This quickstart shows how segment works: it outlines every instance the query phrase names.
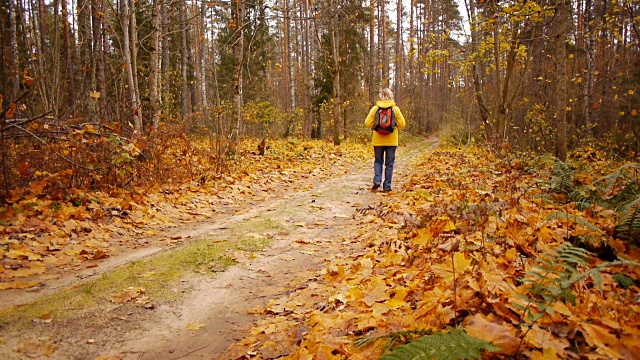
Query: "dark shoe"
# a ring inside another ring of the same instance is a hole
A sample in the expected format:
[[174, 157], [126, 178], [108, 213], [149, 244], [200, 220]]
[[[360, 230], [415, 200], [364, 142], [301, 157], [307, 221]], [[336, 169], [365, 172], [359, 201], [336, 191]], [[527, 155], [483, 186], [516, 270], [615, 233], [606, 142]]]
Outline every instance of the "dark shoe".
[[393, 191], [390, 189], [384, 189], [383, 192], [387, 193]]
[[376, 189], [380, 188], [380, 184], [374, 184], [371, 189], [373, 191], [378, 190]]

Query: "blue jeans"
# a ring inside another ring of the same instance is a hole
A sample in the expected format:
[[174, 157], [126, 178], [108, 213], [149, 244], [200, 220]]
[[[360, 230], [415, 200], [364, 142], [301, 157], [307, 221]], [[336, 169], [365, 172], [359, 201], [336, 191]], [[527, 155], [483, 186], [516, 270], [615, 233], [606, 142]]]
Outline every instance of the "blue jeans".
[[374, 178], [373, 180], [374, 184], [381, 184], [382, 179], [382, 175], [383, 163], [384, 165], [385, 173], [383, 186], [383, 190], [391, 190], [391, 186], [396, 152], [397, 146], [374, 146], [375, 161], [374, 164]]

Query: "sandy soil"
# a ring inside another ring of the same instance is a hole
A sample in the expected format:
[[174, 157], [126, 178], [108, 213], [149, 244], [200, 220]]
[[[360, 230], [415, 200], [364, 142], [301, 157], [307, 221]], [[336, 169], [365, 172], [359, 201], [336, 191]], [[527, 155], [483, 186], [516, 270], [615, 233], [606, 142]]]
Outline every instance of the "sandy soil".
[[[338, 176], [294, 187], [260, 203], [247, 204], [208, 220], [173, 231], [184, 238], [196, 239], [203, 236], [216, 236], [233, 242], [234, 229], [251, 229], [251, 221], [267, 221], [276, 224], [286, 224], [288, 230], [261, 228], [259, 233], [250, 235], [267, 237], [273, 240], [269, 248], [254, 255], [238, 259], [238, 264], [222, 272], [209, 276], [183, 278], [174, 289], [184, 294], [178, 300], [159, 304], [153, 309], [122, 305], [66, 321], [34, 323], [32, 328], [16, 334], [2, 334], [4, 339], [0, 338], [0, 359], [40, 358], [50, 359], [219, 359], [226, 348], [241, 339], [254, 321], [254, 314], [262, 312], [269, 300], [308, 285], [322, 273], [335, 254], [347, 251], [354, 251], [352, 242], [342, 240], [353, 238], [361, 230], [358, 209], [371, 205], [393, 201], [395, 195], [369, 191], [373, 174], [372, 163], [356, 165]], [[398, 151], [394, 176], [394, 190], [401, 192], [413, 158], [419, 150], [401, 147]], [[101, 271], [153, 254], [161, 248], [151, 247], [123, 257], [114, 257], [101, 266]], [[80, 275], [61, 279], [53, 290], [70, 285], [84, 277]], [[91, 275], [97, 275], [97, 270], [93, 269]], [[29, 300], [39, 295], [31, 294]]]

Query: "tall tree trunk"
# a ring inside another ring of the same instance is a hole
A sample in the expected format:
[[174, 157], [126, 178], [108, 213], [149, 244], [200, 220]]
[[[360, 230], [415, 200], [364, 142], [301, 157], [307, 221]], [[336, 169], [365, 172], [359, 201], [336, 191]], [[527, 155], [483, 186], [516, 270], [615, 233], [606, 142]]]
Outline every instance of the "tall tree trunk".
[[479, 67], [479, 55], [477, 55], [478, 33], [477, 27], [478, 21], [476, 10], [476, 0], [468, 0], [467, 6], [468, 12], [468, 17], [471, 22], [471, 32], [470, 30], [471, 38], [471, 55], [474, 56], [471, 69], [473, 81], [473, 87], [475, 95], [475, 103], [478, 108], [480, 119], [483, 124], [486, 124], [488, 120], [488, 116], [489, 112], [484, 99]]
[[409, 68], [408, 93], [412, 95], [408, 98], [411, 100], [411, 104], [410, 109], [414, 109], [414, 104], [413, 100], [415, 96], [414, 92], [415, 86], [415, 57], [416, 51], [415, 26], [414, 24], [416, 0], [411, 0], [410, 7], [410, 23], [409, 46], [409, 54], [408, 58], [409, 62]]
[[591, 116], [591, 109], [593, 105], [594, 71], [594, 67], [595, 37], [592, 24], [594, 11], [592, 8], [592, 0], [586, 0], [585, 5], [585, 9], [583, 15], [587, 17], [582, 21], [583, 27], [583, 32], [587, 32], [587, 38], [584, 43], [586, 48], [586, 64], [585, 83], [583, 89], [583, 105], [582, 114], [586, 127], [586, 132], [592, 136], [594, 135]]
[[205, 16], [207, 8], [206, 7], [206, 0], [201, 0], [200, 29], [201, 35], [198, 42], [200, 51], [199, 52], [199, 73], [198, 79], [202, 110], [205, 125], [209, 120], [209, 107], [207, 94], [206, 77], [206, 46], [205, 39], [206, 29]]
[[566, 0], [556, 0], [556, 13], [554, 21], [556, 34], [555, 45], [555, 56], [556, 70], [555, 74], [556, 80], [556, 118], [557, 126], [556, 155], [560, 161], [566, 161], [567, 153], [567, 87], [566, 83], [567, 79], [566, 56], [566, 41], [568, 22], [569, 21]]
[[387, 21], [386, 6], [387, 0], [379, 0], [380, 7], [379, 8], [379, 31], [381, 38], [380, 44], [379, 44], [381, 56], [380, 55], [380, 60], [382, 63], [382, 70], [381, 83], [383, 88], [388, 88], [390, 80], [389, 59], [387, 45]]
[[96, 111], [98, 122], [105, 116], [106, 104], [106, 82], [104, 70], [104, 58], [103, 39], [104, 35], [103, 33], [104, 23], [103, 4], [102, 0], [91, 0], [92, 34], [92, 50], [93, 54], [92, 59], [92, 85], [91, 89], [95, 92], [91, 96], [93, 103], [97, 100], [98, 108]]
[[150, 54], [149, 96], [151, 107], [151, 111], [152, 125], [154, 129], [158, 129], [161, 113], [161, 101], [158, 88], [160, 72], [159, 64], [161, 47], [160, 34], [160, 28], [162, 21], [161, 16], [161, 10], [163, 0], [154, 0], [152, 10], [150, 39], [151, 43]]
[[283, 0], [283, 45], [282, 54], [284, 91], [284, 100], [283, 102], [286, 115], [286, 125], [285, 136], [289, 136], [292, 125], [291, 112], [293, 108], [291, 99], [292, 95], [291, 76], [291, 64], [290, 37], [289, 35], [290, 31], [289, 0]]
[[12, 81], [12, 85], [11, 89], [12, 93], [12, 100], [18, 97], [20, 80], [19, 81], [20, 71], [20, 67], [18, 47], [17, 40], [17, 23], [16, 19], [18, 15], [17, 14], [15, 0], [9, 0], [8, 2], [9, 10], [9, 31], [11, 54], [11, 62], [10, 72]]
[[169, 12], [168, 12], [171, 2], [163, 2], [163, 5], [161, 9], [162, 27], [161, 37], [162, 39], [161, 76], [161, 90], [160, 94], [163, 103], [167, 104], [172, 99], [170, 96], [171, 87], [169, 86], [170, 82], [170, 78], [169, 78], [171, 69], [170, 56], [170, 45], [169, 41], [171, 37], [169, 34]]
[[[498, 0], [491, 0], [489, 7], [490, 11], [488, 17], [496, 20], [492, 22], [492, 38], [494, 39], [493, 44], [493, 59], [494, 63], [493, 80], [495, 84], [495, 89], [501, 89], [502, 85], [502, 76], [501, 78], [502, 70], [500, 64], [500, 58], [501, 54], [500, 47], [500, 32], [499, 34], [500, 26], [500, 14], [498, 10]], [[497, 138], [500, 134], [500, 125], [495, 117], [499, 117], [499, 114], [494, 114], [494, 119], [491, 119], [492, 123], [490, 125], [492, 130], [491, 135], [492, 138]]]
[[180, 21], [181, 47], [181, 97], [180, 95], [181, 103], [181, 112], [182, 118], [184, 121], [190, 112], [190, 103], [188, 79], [188, 65], [189, 61], [188, 56], [188, 50], [187, 13], [187, 4], [186, 0], [182, 0], [179, 4]]
[[375, 36], [376, 10], [376, 0], [370, 0], [370, 15], [371, 17], [369, 29], [369, 100], [372, 105], [375, 101], [376, 83], [376, 63], [377, 65], [376, 56]]
[[403, 101], [402, 87], [403, 89], [403, 79], [404, 71], [403, 67], [404, 53], [403, 48], [402, 25], [402, 13], [403, 11], [402, 0], [397, 0], [397, 24], [395, 56], [395, 98], [397, 102]]
[[[335, 145], [340, 145], [342, 135], [341, 106], [340, 70], [339, 57], [339, 48], [337, 32], [337, 23], [334, 16], [332, 19], [331, 34], [331, 40], [333, 60], [333, 98], [334, 106], [333, 110], [334, 132], [333, 141]], [[338, 13], [337, 1], [332, 1], [333, 15]]]
[[91, 92], [95, 87], [94, 67], [93, 54], [93, 47], [91, 23], [91, 0], [78, 0], [78, 40], [80, 47], [80, 59], [82, 79], [82, 83], [78, 93], [81, 100], [82, 111], [89, 114], [89, 118], [93, 120], [97, 112], [97, 103], [91, 99]]
[[313, 111], [312, 107], [313, 105], [311, 100], [312, 94], [313, 81], [311, 51], [311, 45], [312, 41], [310, 26], [311, 23], [310, 18], [310, 7], [309, 0], [305, 0], [304, 5], [304, 17], [305, 27], [304, 31], [305, 45], [304, 51], [305, 53], [305, 70], [304, 74], [305, 80], [305, 93], [307, 98], [306, 102], [307, 124], [307, 129], [306, 134], [311, 135], [313, 120]]
[[[141, 104], [141, 100], [138, 77], [137, 66], [138, 53], [139, 45], [137, 24], [136, 9], [135, 5], [137, 0], [131, 0], [130, 7], [131, 11], [130, 16], [130, 30], [131, 40], [130, 44], [131, 48], [131, 60], [132, 70], [134, 89], [136, 109], [138, 115], [134, 117], [134, 125], [136, 130], [141, 134], [143, 133], [143, 117]], [[125, 1], [127, 0], [120, 0]]]
[[45, 25], [47, 20], [47, 12], [44, 0], [38, 0], [37, 23], [37, 35], [34, 40], [36, 53], [40, 55], [35, 62], [34, 67], [35, 66], [37, 90], [41, 95], [44, 109], [52, 109], [52, 92], [48, 85], [55, 79], [55, 74], [51, 74], [51, 70], [50, 66], [53, 65], [47, 61], [51, 55], [51, 47], [46, 45], [46, 29]]
[[231, 139], [236, 149], [238, 144], [243, 115], [243, 73], [244, 51], [244, 37], [243, 33], [244, 11], [244, 1], [240, 0], [234, 0], [232, 7], [232, 16], [235, 33], [235, 41], [233, 47], [234, 62], [233, 77], [234, 86], [233, 93], [233, 98], [235, 121]]
[[109, 38], [107, 35], [107, 27], [105, 24], [104, 8], [105, 8], [104, 0], [98, 0], [100, 3], [100, 7], [102, 10], [100, 17], [100, 40], [102, 44], [101, 50], [97, 60], [98, 61], [96, 70], [97, 72], [98, 91], [100, 91], [103, 96], [100, 97], [100, 102], [101, 112], [105, 117], [107, 113], [107, 97], [108, 85], [106, 79], [106, 68], [107, 64], [106, 59], [108, 54], [108, 50], [110, 45]]
[[66, 55], [66, 70], [65, 79], [67, 90], [67, 100], [68, 110], [70, 111], [70, 115], [74, 117], [75, 111], [75, 89], [73, 69], [74, 58], [73, 54], [75, 50], [72, 44], [71, 34], [67, 4], [67, 0], [61, 0], [61, 11], [63, 27], [64, 44]]
[[121, 10], [120, 19], [123, 32], [123, 55], [128, 88], [129, 94], [129, 106], [135, 130], [140, 133], [142, 130], [142, 123], [138, 109], [138, 102], [136, 98], [134, 74], [130, 42], [130, 22], [129, 18], [131, 15], [129, 12], [128, 0], [121, 0], [120, 2]]

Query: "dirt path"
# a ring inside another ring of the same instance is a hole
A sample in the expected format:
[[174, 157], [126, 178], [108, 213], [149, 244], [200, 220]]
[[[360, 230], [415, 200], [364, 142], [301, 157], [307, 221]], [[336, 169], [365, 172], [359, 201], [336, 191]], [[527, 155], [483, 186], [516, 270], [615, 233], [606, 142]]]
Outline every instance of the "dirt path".
[[[353, 243], [342, 240], [353, 238], [360, 230], [357, 209], [382, 202], [393, 201], [395, 195], [369, 191], [372, 175], [371, 163], [354, 166], [342, 175], [307, 186], [308, 190], [294, 190], [283, 192], [283, 196], [246, 207], [241, 211], [212, 219], [182, 232], [181, 236], [195, 238], [212, 237], [232, 242], [238, 235], [272, 239], [271, 245], [266, 250], [253, 254], [239, 254], [238, 264], [214, 276], [199, 276], [181, 280], [180, 289], [186, 293], [177, 302], [160, 305], [153, 310], [122, 308], [111, 309], [97, 321], [95, 316], [84, 323], [80, 318], [72, 322], [37, 325], [28, 332], [4, 340], [5, 346], [0, 348], [2, 358], [21, 358], [26, 354], [29, 358], [68, 359], [141, 359], [218, 359], [227, 347], [240, 339], [254, 321], [252, 314], [262, 312], [270, 300], [288, 293], [301, 286], [309, 286], [309, 280], [317, 277], [336, 254], [352, 251]], [[413, 158], [427, 149], [427, 142], [416, 146], [399, 148], [394, 175], [394, 190], [402, 191]], [[31, 343], [38, 351], [2, 354], [2, 350]], [[46, 344], [55, 343], [55, 350], [49, 354], [41, 348]]]

